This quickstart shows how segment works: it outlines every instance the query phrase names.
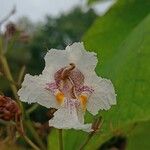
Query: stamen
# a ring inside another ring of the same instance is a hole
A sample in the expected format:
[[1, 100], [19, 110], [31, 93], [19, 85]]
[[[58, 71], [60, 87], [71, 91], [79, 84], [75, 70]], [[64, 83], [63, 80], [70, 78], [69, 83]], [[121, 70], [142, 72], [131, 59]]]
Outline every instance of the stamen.
[[75, 85], [71, 78], [69, 76], [68, 80], [69, 79], [72, 85], [73, 86], [71, 91], [72, 97], [77, 99], [78, 95], [77, 97], [75, 86]]
[[72, 89], [72, 93], [74, 97], [74, 98], [78, 99], [78, 98], [75, 87], [74, 85]]
[[64, 101], [64, 94], [61, 92], [57, 92], [55, 96], [58, 103], [60, 106]]
[[79, 99], [81, 103], [82, 110], [85, 111], [86, 111], [87, 98], [87, 96], [85, 95], [80, 95]]
[[67, 67], [62, 71], [61, 76], [62, 80], [66, 79], [68, 76], [70, 72], [71, 71], [75, 68], [75, 64], [73, 63], [68, 64], [71, 65]]

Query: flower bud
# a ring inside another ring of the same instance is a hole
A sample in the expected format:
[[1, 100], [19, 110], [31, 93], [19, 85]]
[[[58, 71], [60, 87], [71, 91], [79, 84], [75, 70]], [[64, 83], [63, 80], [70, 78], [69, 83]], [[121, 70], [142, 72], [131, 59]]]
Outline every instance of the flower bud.
[[15, 121], [19, 120], [21, 113], [21, 112], [18, 105], [15, 101], [8, 97], [4, 96], [1, 96], [0, 94], [0, 119], [2, 119], [6, 121], [15, 120]]
[[7, 37], [9, 39], [13, 37], [17, 31], [16, 25], [15, 24], [10, 22], [10, 24], [9, 22], [6, 26], [5, 37]]
[[103, 122], [102, 119], [101, 115], [100, 117], [95, 120], [92, 125], [93, 132], [96, 132], [100, 130], [98, 129], [100, 129]]

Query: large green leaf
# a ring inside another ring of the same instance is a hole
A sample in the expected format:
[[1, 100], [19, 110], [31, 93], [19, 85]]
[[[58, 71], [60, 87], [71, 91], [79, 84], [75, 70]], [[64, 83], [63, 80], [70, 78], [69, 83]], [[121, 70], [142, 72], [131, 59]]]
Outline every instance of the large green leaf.
[[105, 66], [105, 62], [106, 63], [117, 53], [118, 47], [121, 43], [138, 24], [150, 11], [150, 1], [148, 0], [120, 0], [102, 17], [100, 17], [96, 20], [94, 24], [84, 37], [85, 44], [88, 49], [95, 50], [98, 54], [98, 58], [99, 56], [102, 65], [99, 68], [99, 64], [98, 66], [99, 70], [101, 70], [106, 67]]
[[[118, 105], [112, 109], [108, 112], [102, 112], [105, 121], [103, 127], [104, 137], [108, 138], [111, 134], [118, 133], [118, 131], [122, 133], [126, 132], [125, 128], [128, 124], [130, 126], [136, 122], [142, 121], [146, 121], [150, 119], [150, 111], [149, 106], [150, 108], [149, 98], [150, 100], [149, 85], [150, 70], [149, 66], [150, 62], [149, 56], [150, 58], [150, 50], [149, 52], [150, 46], [149, 47], [150, 39], [150, 26], [149, 28], [150, 20], [150, 15], [148, 15], [132, 32], [122, 44], [118, 49], [118, 53], [105, 65], [105, 71], [103, 68], [103, 72], [107, 77], [109, 76], [112, 80], [115, 85], [118, 96], [117, 97]], [[97, 136], [91, 140], [90, 145], [87, 149], [93, 148], [93, 147], [97, 148], [98, 144], [104, 140], [101, 136]]]
[[59, 150], [59, 139], [58, 130], [53, 128], [52, 129], [49, 134], [48, 139], [48, 150]]
[[[145, 121], [150, 119], [149, 101], [150, 97], [149, 88], [150, 66], [149, 68], [150, 61], [149, 57], [150, 57], [149, 45], [150, 41], [150, 15], [145, 16], [148, 12], [147, 5], [150, 5], [146, 0], [145, 1], [137, 0], [126, 3], [120, 2], [107, 14], [102, 19], [97, 21], [89, 31], [85, 37], [84, 40], [88, 49], [94, 49], [98, 53], [98, 57], [105, 62], [101, 62], [101, 67], [98, 63], [97, 73], [104, 75], [106, 77], [111, 78], [115, 86], [117, 94], [118, 105], [112, 109], [108, 112], [102, 112], [103, 117], [105, 121], [104, 122], [102, 134], [101, 136], [96, 136], [91, 140], [90, 144], [86, 149], [98, 148], [99, 144], [104, 141], [103, 135], [107, 139], [112, 133], [125, 132], [125, 127], [139, 121]], [[124, 13], [125, 7], [126, 9], [126, 13]], [[139, 10], [145, 10], [142, 12]], [[103, 49], [100, 52], [99, 49]], [[102, 57], [101, 59], [100, 54]]]
[[128, 142], [127, 146], [127, 150], [149, 150], [150, 148], [150, 141], [149, 143], [150, 135], [150, 131], [149, 133], [150, 127], [150, 121], [146, 122], [145, 122], [138, 124], [128, 137], [127, 144]]
[[[78, 149], [80, 145], [85, 139], [87, 135], [88, 134], [82, 131], [78, 131], [78, 132], [75, 130], [63, 130], [63, 137], [64, 149], [67, 150], [74, 150]], [[52, 129], [52, 130], [49, 135], [48, 138], [48, 150], [59, 150], [59, 139], [58, 130], [56, 129]]]

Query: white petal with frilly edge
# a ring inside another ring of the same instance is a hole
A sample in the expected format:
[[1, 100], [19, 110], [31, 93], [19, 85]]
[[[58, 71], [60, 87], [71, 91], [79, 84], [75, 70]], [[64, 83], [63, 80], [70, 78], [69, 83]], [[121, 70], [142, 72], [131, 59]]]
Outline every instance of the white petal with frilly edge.
[[83, 42], [79, 43], [81, 42], [76, 42], [78, 43], [74, 43], [71, 45], [66, 47], [66, 51], [68, 51], [68, 55], [69, 61], [75, 63], [75, 64], [80, 71], [85, 75], [86, 75], [93, 72], [96, 66], [98, 61], [96, 55], [96, 53], [92, 52], [90, 52], [86, 51], [84, 47]]
[[115, 105], [116, 103], [116, 96], [113, 85], [112, 84], [110, 80], [99, 78], [99, 82], [97, 81], [97, 77], [96, 79], [97, 83], [95, 85], [94, 83], [94, 79], [92, 80], [93, 82], [92, 89], [93, 87], [94, 91], [90, 97], [89, 97], [87, 105], [87, 110], [94, 115], [96, 115], [100, 109], [103, 110], [103, 109], [106, 110], [110, 109], [111, 105]]
[[32, 76], [28, 74], [25, 77], [24, 82], [22, 84], [22, 88], [18, 91], [18, 95], [20, 96], [21, 101], [27, 102], [30, 103], [36, 103], [36, 102], [48, 108], [52, 107], [55, 108], [59, 108], [58, 104], [57, 104], [54, 96], [49, 91], [45, 89], [47, 81], [46, 80], [42, 78], [42, 75], [38, 76]]
[[50, 50], [49, 50], [45, 56], [45, 67], [42, 73], [43, 74], [48, 76], [50, 78], [48, 79], [53, 79], [53, 76], [55, 72], [59, 70], [59, 69], [69, 65], [69, 62], [70, 64], [68, 57], [67, 52], [66, 50], [62, 50], [52, 49]]
[[[54, 117], [53, 118], [49, 120], [49, 125], [55, 127], [55, 128], [64, 129], [71, 129], [82, 130], [87, 132], [91, 132], [92, 130], [91, 128], [92, 124], [84, 124], [84, 118], [82, 116], [84, 115], [83, 111], [82, 113], [80, 112], [76, 112], [78, 111], [76, 107], [74, 106], [70, 106], [72, 107], [66, 106], [65, 105], [63, 106], [54, 113]], [[67, 103], [67, 100], [64, 102]]]

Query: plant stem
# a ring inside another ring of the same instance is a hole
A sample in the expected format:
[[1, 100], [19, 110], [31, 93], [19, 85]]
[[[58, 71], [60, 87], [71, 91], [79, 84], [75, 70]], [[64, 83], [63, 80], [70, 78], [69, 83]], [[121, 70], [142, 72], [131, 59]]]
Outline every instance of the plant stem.
[[[2, 44], [2, 40], [0, 40], [0, 63], [2, 64], [3, 68], [5, 74], [7, 79], [10, 81], [11, 81], [13, 82], [9, 84], [11, 85], [10, 86], [15, 98], [19, 105], [22, 113], [22, 117], [24, 113], [23, 107], [20, 101], [19, 102], [19, 98], [17, 94], [17, 86], [13, 84], [11, 84], [15, 82], [14, 81], [11, 73], [10, 70], [7, 60], [3, 52]], [[34, 137], [37, 141], [43, 150], [45, 149], [45, 147], [42, 142], [35, 130], [32, 126], [31, 123], [28, 126], [29, 130], [33, 132], [31, 133], [35, 136]], [[26, 136], [23, 132], [23, 135], [22, 135], [26, 141], [27, 142], [35, 149], [37, 150], [41, 150]], [[23, 129], [23, 125], [21, 122], [22, 127]]]
[[21, 117], [19, 123], [20, 129], [18, 128], [18, 124], [16, 124], [16, 129], [17, 127], [18, 131], [20, 134], [29, 145], [36, 150], [40, 150], [27, 136], [24, 131], [24, 128], [23, 123]]
[[37, 109], [39, 105], [37, 104], [32, 104], [34, 105], [30, 107], [26, 112], [27, 115], [30, 115], [33, 111]]
[[30, 131], [33, 136], [33, 137], [37, 142], [41, 148], [42, 150], [46, 150], [46, 148], [44, 144], [35, 130], [32, 125], [31, 121], [29, 120], [25, 122], [28, 129]]
[[80, 147], [79, 150], [83, 150], [84, 148], [88, 143], [97, 131], [101, 128], [103, 121], [102, 120], [102, 116], [98, 116], [100, 117], [98, 118], [93, 122], [92, 127], [93, 131], [89, 134], [83, 143]]
[[0, 40], [0, 61], [3, 67], [3, 69], [7, 79], [10, 81], [11, 81], [10, 86], [12, 90], [14, 96], [16, 100], [20, 107], [20, 108], [22, 111], [23, 113], [23, 107], [20, 101], [19, 102], [19, 98], [17, 94], [17, 89], [16, 85], [12, 84], [15, 83], [14, 81], [11, 73], [10, 70], [7, 60], [4, 54], [3, 55], [2, 44]]
[[20, 71], [17, 84], [20, 88], [21, 84], [21, 83], [25, 73], [26, 68], [27, 67], [23, 66]]
[[91, 132], [87, 137], [83, 144], [80, 146], [79, 150], [83, 150], [83, 149], [88, 143], [93, 136], [95, 132]]
[[63, 150], [63, 140], [62, 129], [58, 129], [59, 139], [59, 146], [60, 150]]
[[12, 83], [14, 83], [12, 76], [10, 72], [10, 69], [9, 69], [7, 61], [5, 57], [3, 56], [5, 55], [0, 54], [0, 57], [1, 63], [3, 66], [4, 72], [8, 80], [12, 82], [11, 84], [10, 85], [13, 93], [16, 99], [18, 99], [18, 97], [16, 93], [17, 93], [17, 90], [15, 85], [13, 84]]
[[16, 7], [14, 6], [10, 12], [9, 11], [9, 15], [8, 13], [6, 17], [5, 15], [5, 18], [0, 21], [0, 28], [1, 26], [1, 25], [9, 19], [16, 11]]
[[25, 135], [23, 135], [23, 136], [25, 140], [30, 146], [36, 150], [40, 150], [29, 138]]

